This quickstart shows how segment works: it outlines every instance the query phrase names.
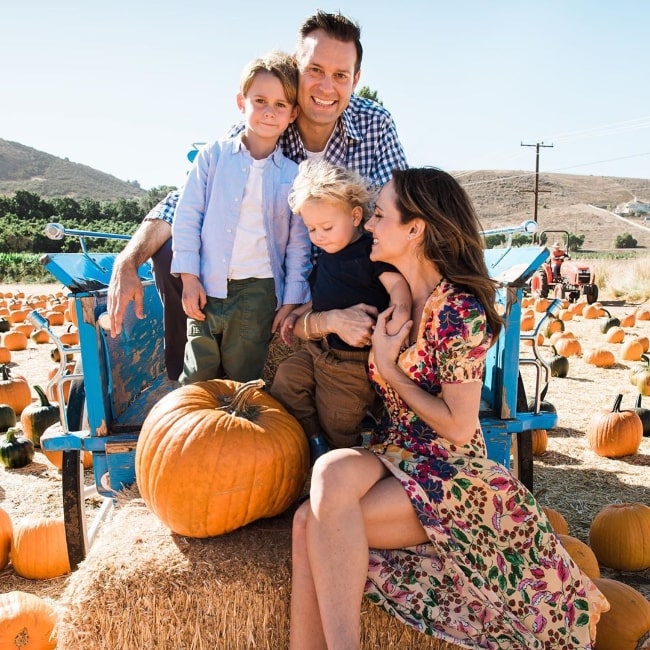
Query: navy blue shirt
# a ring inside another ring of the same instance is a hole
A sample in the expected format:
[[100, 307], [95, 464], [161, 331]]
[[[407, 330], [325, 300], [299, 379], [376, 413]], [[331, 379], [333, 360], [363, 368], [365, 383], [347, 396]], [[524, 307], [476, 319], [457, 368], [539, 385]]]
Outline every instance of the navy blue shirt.
[[[318, 312], [334, 309], [343, 309], [362, 303], [374, 306], [381, 312], [389, 306], [389, 295], [378, 277], [385, 272], [398, 272], [392, 265], [382, 262], [374, 262], [370, 260], [370, 252], [372, 244], [372, 235], [365, 231], [361, 237], [338, 252], [331, 254], [321, 250], [309, 279], [311, 288], [313, 310]], [[348, 345], [337, 334], [329, 334], [326, 339], [332, 348], [347, 350], [369, 349], [371, 347], [359, 348]]]

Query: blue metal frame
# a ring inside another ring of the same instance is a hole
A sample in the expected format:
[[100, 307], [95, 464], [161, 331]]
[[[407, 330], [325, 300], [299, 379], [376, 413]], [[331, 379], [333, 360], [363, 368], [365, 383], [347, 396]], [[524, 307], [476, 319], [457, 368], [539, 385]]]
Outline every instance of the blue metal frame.
[[[80, 344], [89, 428], [83, 431], [70, 431], [47, 441], [47, 448], [54, 450], [88, 450], [93, 452], [95, 483], [100, 493], [109, 496], [135, 480], [135, 448], [140, 427], [153, 403], [178, 384], [168, 381], [164, 370], [162, 305], [153, 283], [151, 269], [148, 263], [139, 269], [139, 275], [144, 281], [145, 320], [137, 319], [131, 304], [125, 316], [122, 334], [114, 340], [104, 328], [108, 286], [115, 254], [89, 254], [85, 251], [80, 254], [53, 254], [44, 256], [41, 260], [47, 270], [71, 290], [78, 316]], [[548, 250], [542, 246], [485, 250], [485, 259], [491, 274], [500, 284], [497, 299], [506, 324], [487, 356], [480, 417], [489, 457], [509, 467], [513, 435], [537, 428], [552, 428], [558, 422], [555, 413], [517, 411], [519, 369], [521, 299], [525, 283], [548, 256]]]

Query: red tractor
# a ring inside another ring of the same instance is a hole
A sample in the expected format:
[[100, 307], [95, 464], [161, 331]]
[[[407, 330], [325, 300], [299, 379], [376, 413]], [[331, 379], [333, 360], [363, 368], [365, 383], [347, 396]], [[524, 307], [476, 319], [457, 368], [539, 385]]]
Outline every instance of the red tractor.
[[562, 235], [562, 240], [559, 239], [549, 246], [551, 253], [550, 257], [537, 271], [531, 279], [531, 293], [535, 296], [547, 297], [550, 293], [557, 298], [566, 298], [573, 302], [577, 301], [582, 294], [590, 305], [598, 299], [598, 288], [594, 281], [594, 275], [587, 263], [574, 261], [569, 257], [569, 233], [565, 231], [543, 231], [539, 236], [546, 235], [547, 243], [549, 233], [558, 233]]

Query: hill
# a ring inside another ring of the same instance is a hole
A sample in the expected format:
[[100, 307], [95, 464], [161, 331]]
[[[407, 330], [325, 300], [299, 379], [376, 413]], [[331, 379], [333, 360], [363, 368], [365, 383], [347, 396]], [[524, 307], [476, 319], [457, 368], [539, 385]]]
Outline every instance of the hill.
[[85, 165], [71, 162], [18, 143], [0, 139], [0, 194], [11, 195], [18, 190], [26, 190], [44, 198], [67, 197], [76, 199], [87, 198], [98, 200], [137, 199], [146, 195], [146, 191], [138, 186], [121, 180], [109, 174], [104, 173]]
[[[578, 235], [585, 235], [584, 250], [613, 250], [616, 235], [628, 232], [636, 238], [640, 247], [650, 249], [650, 223], [637, 219], [621, 219], [610, 212], [616, 205], [633, 199], [650, 200], [650, 179], [547, 173], [540, 173], [538, 189], [538, 216], [539, 230], [567, 230]], [[17, 190], [27, 190], [44, 198], [65, 197], [105, 200], [143, 197], [147, 193], [139, 187], [85, 165], [74, 163], [17, 143], [0, 139], [0, 194], [12, 194]], [[470, 194], [485, 229], [517, 224], [534, 217], [534, 194], [535, 176], [533, 172], [510, 170], [484, 170], [468, 172], [457, 171], [453, 173]]]
[[[540, 230], [567, 230], [578, 235], [585, 235], [584, 250], [613, 250], [616, 235], [628, 232], [638, 241], [639, 246], [650, 249], [650, 223], [638, 218], [622, 219], [611, 212], [616, 205], [632, 200], [635, 196], [646, 201], [650, 199], [650, 179], [645, 179], [549, 173], [539, 173], [537, 219]], [[474, 202], [482, 224], [485, 229], [518, 224], [534, 216], [534, 194], [535, 174], [528, 171], [494, 171], [452, 172], [463, 185]]]

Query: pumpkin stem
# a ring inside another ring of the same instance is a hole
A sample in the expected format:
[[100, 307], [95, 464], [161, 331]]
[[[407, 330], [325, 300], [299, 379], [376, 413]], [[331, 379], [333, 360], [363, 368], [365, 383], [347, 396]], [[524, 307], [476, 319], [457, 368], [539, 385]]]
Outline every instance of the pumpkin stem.
[[635, 404], [635, 408], [641, 408], [641, 404], [642, 396], [641, 394], [638, 394]]
[[619, 412], [621, 412], [621, 409], [620, 409], [623, 397], [623, 395], [619, 394], [615, 400], [614, 405], [613, 403], [612, 413]]
[[0, 373], [2, 380], [7, 380], [11, 378], [11, 375], [9, 367], [5, 364], [1, 364], [3, 365], [0, 365]]
[[255, 409], [248, 405], [248, 401], [254, 392], [262, 388], [265, 384], [264, 379], [257, 379], [245, 383], [240, 386], [226, 405], [217, 408], [223, 410], [233, 415], [241, 415], [245, 417], [249, 417], [254, 413]]
[[30, 640], [29, 633], [26, 627], [18, 633], [14, 639], [14, 643], [15, 647], [19, 648], [24, 647], [30, 644]]
[[52, 406], [47, 397], [45, 393], [41, 387], [37, 385], [34, 385], [33, 387], [38, 396], [40, 400], [41, 406], [46, 407]]

